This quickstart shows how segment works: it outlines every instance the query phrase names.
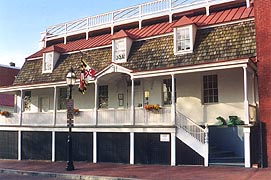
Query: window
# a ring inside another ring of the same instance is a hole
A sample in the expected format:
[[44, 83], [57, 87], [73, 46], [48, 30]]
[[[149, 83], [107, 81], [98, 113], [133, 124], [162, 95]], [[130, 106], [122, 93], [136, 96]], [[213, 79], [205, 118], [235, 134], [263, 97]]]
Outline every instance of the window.
[[[172, 104], [172, 79], [164, 79], [163, 82], [163, 103], [164, 105], [168, 105]], [[175, 84], [175, 103], [176, 101], [176, 81], [174, 78]]]
[[58, 105], [60, 110], [62, 109], [66, 109], [67, 107], [66, 106], [67, 92], [67, 88], [60, 88], [59, 93]]
[[108, 86], [106, 85], [102, 86], [99, 86], [99, 108], [107, 108], [108, 106]]
[[185, 27], [187, 28], [177, 28], [176, 31], [176, 40], [177, 48], [177, 52], [191, 50], [191, 38], [190, 31], [189, 27]]
[[217, 75], [207, 75], [203, 76], [203, 99], [204, 103], [214, 103], [218, 102], [218, 86]]
[[125, 61], [126, 57], [125, 58], [126, 50], [125, 43], [125, 39], [118, 39], [120, 40], [115, 40], [115, 57], [114, 57], [116, 62], [123, 61]]
[[49, 52], [51, 53], [44, 53], [43, 58], [43, 73], [47, 73], [50, 72], [48, 73], [52, 72], [53, 68], [53, 52]]
[[24, 111], [31, 111], [31, 91], [26, 91], [24, 94], [24, 100], [23, 98], [24, 107]]

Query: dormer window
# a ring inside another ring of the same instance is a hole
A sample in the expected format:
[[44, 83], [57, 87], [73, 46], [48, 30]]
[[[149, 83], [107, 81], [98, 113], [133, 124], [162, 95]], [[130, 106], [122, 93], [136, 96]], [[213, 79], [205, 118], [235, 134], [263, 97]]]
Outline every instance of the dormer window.
[[125, 40], [124, 38], [122, 39], [115, 40], [115, 62], [122, 62], [126, 60], [126, 51]]
[[43, 51], [43, 58], [42, 73], [52, 73], [53, 70], [56, 63], [59, 58], [61, 52], [63, 52], [63, 49], [60, 48], [56, 46], [52, 46], [47, 48]]
[[191, 33], [188, 31], [191, 30], [187, 27], [183, 27], [185, 28], [177, 28], [176, 31], [176, 41], [177, 47], [176, 51], [178, 52], [185, 51], [190, 51], [191, 49], [192, 44], [191, 43]]
[[43, 73], [51, 73], [53, 69], [53, 52], [47, 52], [49, 53], [44, 53], [43, 56]]
[[175, 55], [188, 53], [192, 53], [194, 45], [196, 33], [196, 26], [191, 20], [184, 16], [180, 20], [175, 23], [174, 28], [174, 53]]
[[132, 35], [128, 33], [123, 30], [121, 30], [112, 36], [112, 62], [119, 63], [127, 62], [127, 61], [129, 54], [130, 49], [132, 44]]

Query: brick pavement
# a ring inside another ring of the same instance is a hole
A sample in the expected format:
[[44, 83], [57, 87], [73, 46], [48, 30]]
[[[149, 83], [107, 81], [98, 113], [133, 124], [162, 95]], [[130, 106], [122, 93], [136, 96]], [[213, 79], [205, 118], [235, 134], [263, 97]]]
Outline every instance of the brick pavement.
[[74, 162], [75, 170], [69, 172], [65, 170], [66, 162], [35, 161], [27, 160], [20, 161], [14, 160], [0, 160], [0, 173], [24, 173], [28, 175], [54, 177], [62, 179], [93, 179], [98, 180], [102, 179], [107, 180], [135, 179], [158, 180], [229, 180], [255, 180], [267, 180], [271, 179], [271, 168], [260, 169], [237, 167], [220, 167], [182, 166], [173, 167], [165, 165], [130, 165], [107, 163], [98, 163], [96, 164], [84, 162]]

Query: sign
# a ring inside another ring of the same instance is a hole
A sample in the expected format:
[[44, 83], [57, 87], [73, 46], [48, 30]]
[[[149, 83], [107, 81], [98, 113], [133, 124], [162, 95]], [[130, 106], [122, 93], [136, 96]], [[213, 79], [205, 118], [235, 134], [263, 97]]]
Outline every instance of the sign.
[[170, 135], [168, 134], [160, 134], [160, 142], [170, 142]]
[[74, 111], [73, 113], [74, 107], [74, 100], [72, 99], [67, 99], [67, 119], [74, 119]]

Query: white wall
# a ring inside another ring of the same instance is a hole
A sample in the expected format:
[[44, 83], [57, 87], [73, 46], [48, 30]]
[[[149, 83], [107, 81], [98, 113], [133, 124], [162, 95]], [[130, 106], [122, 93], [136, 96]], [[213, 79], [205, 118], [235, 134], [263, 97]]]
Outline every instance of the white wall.
[[[203, 125], [206, 121], [209, 124], [213, 124], [217, 123], [216, 117], [221, 116], [227, 119], [231, 115], [235, 115], [239, 117], [243, 120], [244, 118], [244, 107], [243, 100], [244, 102], [243, 87], [243, 71], [242, 67], [237, 69], [233, 69], [216, 71], [211, 71], [207, 73], [197, 73], [183, 74], [176, 76], [177, 96], [177, 110], [191, 119], [196, 122]], [[202, 80], [203, 75], [207, 75], [210, 74], [218, 74], [218, 85], [219, 103], [205, 104], [202, 103]], [[251, 93], [248, 94], [251, 96]]]

